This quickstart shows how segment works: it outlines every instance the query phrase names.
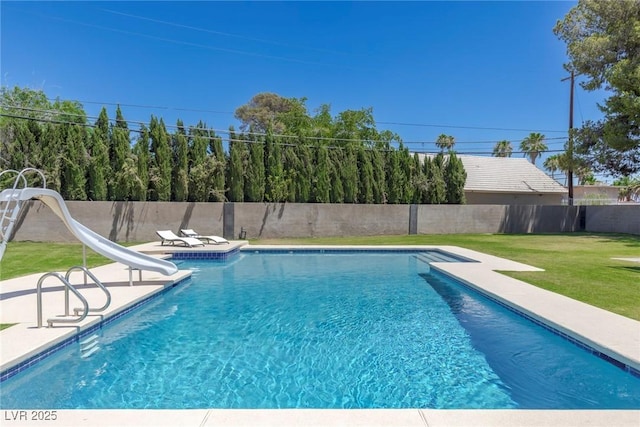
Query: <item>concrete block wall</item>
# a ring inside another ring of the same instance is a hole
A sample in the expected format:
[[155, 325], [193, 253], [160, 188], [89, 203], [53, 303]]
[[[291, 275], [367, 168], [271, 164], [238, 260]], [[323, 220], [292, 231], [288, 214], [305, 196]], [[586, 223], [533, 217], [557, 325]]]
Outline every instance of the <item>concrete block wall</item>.
[[[155, 230], [170, 229], [178, 234], [180, 228], [192, 228], [203, 234], [221, 235], [230, 239], [238, 239], [243, 228], [247, 238], [268, 238], [379, 235], [468, 233], [545, 233], [578, 231], [582, 229], [592, 232], [616, 232], [640, 235], [640, 206], [586, 206], [579, 207], [540, 205], [366, 205], [332, 204], [253, 203], [108, 202], [88, 202], [68, 201], [67, 206], [74, 219], [96, 232], [114, 241], [127, 242], [141, 242], [158, 240]], [[72, 242], [75, 238], [51, 210], [39, 201], [31, 201], [23, 211], [17, 224], [13, 240]]]
[[409, 233], [409, 205], [377, 205], [331, 204], [282, 203], [234, 203], [234, 217], [233, 236], [238, 237], [241, 229], [245, 229], [247, 238], [317, 237], [369, 235], [400, 235]]
[[609, 205], [605, 206], [586, 206], [586, 213], [585, 230], [592, 232], [613, 232], [640, 235], [640, 205]]
[[[223, 203], [186, 203], [158, 202], [99, 202], [67, 201], [67, 206], [72, 217], [77, 221], [99, 234], [113, 241], [128, 242], [139, 242], [157, 240], [156, 230], [170, 229], [177, 234], [181, 228], [192, 228], [202, 234], [211, 234], [222, 235], [223, 229], [222, 215], [223, 211]], [[39, 201], [31, 201], [27, 206], [16, 228], [14, 240], [71, 242], [76, 240], [60, 219], [49, 208]]]

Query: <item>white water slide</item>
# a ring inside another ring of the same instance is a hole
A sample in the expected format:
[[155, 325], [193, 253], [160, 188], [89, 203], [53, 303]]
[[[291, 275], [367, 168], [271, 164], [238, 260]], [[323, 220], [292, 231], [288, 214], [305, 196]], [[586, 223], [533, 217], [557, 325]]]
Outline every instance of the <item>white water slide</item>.
[[[0, 202], [5, 202], [5, 212], [2, 216], [1, 230], [2, 240], [0, 244], [0, 260], [2, 257], [19, 211], [24, 201], [35, 199], [39, 200], [49, 207], [59, 217], [78, 240], [96, 252], [112, 260], [123, 264], [135, 269], [157, 272], [168, 276], [175, 273], [179, 270], [174, 263], [137, 252], [119, 245], [96, 233], [72, 218], [61, 195], [56, 191], [44, 188], [27, 187], [3, 190], [0, 194]], [[7, 208], [11, 208], [12, 212], [8, 215]]]

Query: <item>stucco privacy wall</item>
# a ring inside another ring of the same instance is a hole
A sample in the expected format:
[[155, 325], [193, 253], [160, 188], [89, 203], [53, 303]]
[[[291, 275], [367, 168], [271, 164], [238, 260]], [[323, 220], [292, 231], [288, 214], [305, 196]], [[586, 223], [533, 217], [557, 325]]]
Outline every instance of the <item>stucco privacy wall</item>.
[[[585, 231], [602, 232], [619, 232], [640, 235], [640, 206], [586, 206], [579, 207], [527, 205], [387, 205], [228, 203], [128, 202], [70, 202], [66, 203], [73, 218], [98, 233], [115, 241], [157, 241], [156, 230], [171, 229], [178, 234], [180, 228], [192, 228], [203, 234], [223, 235], [230, 239], [237, 239], [243, 227], [247, 238], [312, 237], [333, 236], [465, 233], [540, 233], [579, 231], [586, 224]], [[69, 242], [76, 240], [51, 210], [39, 201], [31, 201], [20, 217], [15, 230], [14, 240]]]
[[[155, 230], [171, 229], [177, 234], [181, 228], [192, 228], [201, 233], [222, 235], [222, 225], [223, 203], [184, 203], [162, 202], [94, 202], [66, 201], [68, 209], [74, 219], [97, 233], [114, 241], [132, 241], [136, 242], [158, 240]], [[14, 240], [22, 240], [67, 242], [76, 241], [75, 237], [71, 234], [60, 219], [49, 208], [39, 201], [31, 201], [24, 210], [25, 215], [21, 216], [14, 235]]]
[[495, 233], [537, 233], [568, 232], [580, 230], [579, 207], [536, 205], [463, 205], [459, 206], [441, 205], [419, 205], [418, 209], [417, 230], [418, 234]]
[[247, 238], [302, 237], [375, 235], [400, 235], [409, 233], [409, 217], [410, 209], [409, 205], [368, 205], [346, 204], [264, 203], [234, 203], [234, 224], [233, 235], [237, 237], [242, 227], [246, 232]]
[[608, 205], [606, 206], [587, 206], [586, 225], [586, 230], [596, 232], [616, 232], [640, 235], [640, 205], [616, 206]]

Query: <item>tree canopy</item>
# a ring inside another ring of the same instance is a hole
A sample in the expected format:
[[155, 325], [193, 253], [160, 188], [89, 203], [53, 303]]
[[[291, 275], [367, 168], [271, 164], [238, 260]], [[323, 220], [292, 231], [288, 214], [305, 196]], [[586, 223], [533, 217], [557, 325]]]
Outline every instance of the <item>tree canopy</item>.
[[566, 43], [569, 61], [564, 67], [585, 79], [580, 85], [587, 91], [605, 89], [611, 94], [600, 107], [605, 118], [597, 122], [588, 122], [575, 133], [575, 154], [586, 160], [595, 171], [619, 175], [629, 175], [640, 171], [640, 0], [603, 1], [599, 0], [579, 0], [578, 4], [570, 10], [563, 20], [558, 21], [553, 32]]
[[0, 161], [13, 170], [32, 166], [45, 172], [48, 187], [60, 191], [66, 199], [165, 201], [295, 202], [306, 203], [464, 203], [465, 173], [453, 150], [454, 137], [444, 135], [442, 149], [449, 149], [449, 155], [439, 154], [428, 176], [417, 155], [412, 157], [398, 135], [388, 130], [377, 130], [372, 108], [344, 111], [332, 116], [329, 105], [323, 105], [311, 115], [307, 110], [304, 99], [284, 98], [276, 94], [259, 94], [239, 110], [244, 130], [238, 133], [231, 126], [223, 139], [201, 121], [195, 126], [186, 126], [179, 118], [174, 126], [166, 126], [163, 119], [152, 115], [147, 125], [127, 121], [118, 105], [112, 120], [104, 107], [91, 124], [79, 101], [56, 101], [52, 104], [41, 91], [17, 88], [0, 92]]

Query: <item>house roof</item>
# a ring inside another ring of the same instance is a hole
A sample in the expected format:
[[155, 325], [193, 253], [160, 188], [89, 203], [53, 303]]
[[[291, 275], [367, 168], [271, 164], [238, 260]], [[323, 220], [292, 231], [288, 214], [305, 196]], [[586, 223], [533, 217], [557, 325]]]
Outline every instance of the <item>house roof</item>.
[[525, 158], [493, 157], [485, 157], [465, 155], [458, 155], [462, 162], [467, 175], [464, 191], [482, 192], [527, 193], [567, 193], [567, 189], [549, 176]]

